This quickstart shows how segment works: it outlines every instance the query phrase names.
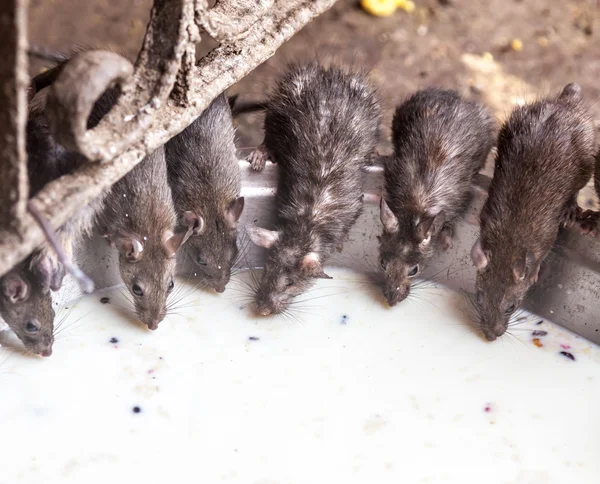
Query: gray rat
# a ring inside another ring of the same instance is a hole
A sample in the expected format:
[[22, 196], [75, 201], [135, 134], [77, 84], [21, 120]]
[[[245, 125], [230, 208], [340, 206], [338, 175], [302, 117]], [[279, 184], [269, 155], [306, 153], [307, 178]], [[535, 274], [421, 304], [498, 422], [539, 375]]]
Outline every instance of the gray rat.
[[105, 208], [100, 217], [100, 225], [104, 235], [119, 252], [119, 267], [122, 280], [132, 295], [138, 318], [151, 330], [155, 330], [166, 315], [167, 299], [174, 287], [176, 260], [176, 252], [192, 232], [176, 231], [177, 219], [170, 188], [168, 182], [164, 148], [160, 147], [146, 157], [135, 168], [114, 184], [105, 200]]
[[233, 126], [230, 106], [236, 98], [228, 99], [222, 93], [203, 112], [200, 117], [181, 133], [169, 141], [165, 146], [169, 180], [177, 213], [185, 226], [193, 225], [193, 233], [182, 252], [196, 265], [205, 285], [223, 293], [229, 280], [232, 266], [238, 256], [237, 237], [237, 223], [244, 208], [244, 198], [239, 196], [241, 189], [241, 175], [234, 142], [235, 131]]
[[[55, 313], [52, 307], [52, 298], [49, 289], [56, 290], [60, 288], [65, 273], [64, 266], [57, 257], [56, 251], [51, 248], [47, 242], [39, 247], [24, 261], [0, 278], [0, 315], [29, 351], [44, 356], [50, 356], [52, 352]], [[26, 134], [30, 195], [34, 196], [49, 182], [72, 172], [89, 161], [81, 154], [67, 151], [52, 138], [44, 111], [46, 91], [42, 88], [38, 94], [32, 89], [32, 96]], [[57, 232], [59, 243], [64, 249], [69, 260], [72, 256], [73, 249], [91, 230], [96, 216], [103, 206], [103, 198], [105, 194], [102, 194], [68, 220]], [[88, 126], [94, 127], [113, 104], [117, 93], [111, 89], [100, 98], [90, 116]], [[40, 87], [35, 77], [31, 86]]]
[[380, 201], [380, 216], [384, 231], [380, 237], [380, 263], [385, 273], [384, 293], [389, 305], [393, 306], [408, 296], [413, 278], [419, 275], [425, 262], [433, 255], [436, 244], [444, 251], [451, 246], [454, 223], [465, 213], [471, 198], [471, 184], [473, 178], [483, 166], [495, 140], [495, 122], [488, 110], [476, 103], [463, 100], [455, 91], [428, 88], [413, 95], [396, 109], [392, 126], [392, 135], [395, 154], [385, 159], [384, 168], [385, 197]]
[[594, 163], [595, 133], [593, 122], [583, 105], [580, 86], [569, 83], [558, 96], [538, 101], [515, 109], [500, 130], [494, 173], [486, 201], [480, 215], [480, 236], [471, 250], [471, 257], [477, 269], [476, 286], [477, 294], [475, 303], [482, 330], [487, 340], [492, 341], [504, 334], [515, 311], [519, 308], [529, 289], [537, 281], [540, 267], [555, 242], [560, 225], [570, 225], [577, 210], [576, 196], [591, 177]]
[[265, 141], [252, 157], [256, 168], [263, 167], [267, 157], [279, 165], [279, 178], [276, 199], [277, 215], [276, 230], [248, 226], [249, 236], [255, 244], [269, 249], [262, 277], [256, 289], [255, 302], [257, 314], [264, 315], [282, 312], [288, 307], [292, 298], [300, 294], [313, 284], [314, 278], [330, 278], [323, 272], [323, 266], [333, 250], [339, 249], [362, 210], [364, 175], [363, 168], [369, 164], [379, 138], [380, 105], [364, 73], [346, 72], [337, 67], [326, 68], [315, 62], [292, 65], [280, 80], [266, 105]]

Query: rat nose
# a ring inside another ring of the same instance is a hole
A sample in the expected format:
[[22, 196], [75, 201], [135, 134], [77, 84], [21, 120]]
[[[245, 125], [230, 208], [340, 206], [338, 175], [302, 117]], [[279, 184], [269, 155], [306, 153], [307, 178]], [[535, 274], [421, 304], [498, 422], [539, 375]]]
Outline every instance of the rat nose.
[[224, 293], [226, 288], [225, 289], [225, 285], [219, 285], [215, 287], [215, 291], [219, 293]]
[[261, 316], [268, 316], [272, 314], [272, 309], [266, 306], [258, 306], [256, 309], [257, 314]]
[[52, 348], [50, 347], [51, 348], [47, 348], [41, 351], [40, 354], [43, 357], [50, 357], [52, 354]]
[[158, 328], [160, 321], [159, 319], [155, 319], [150, 321], [149, 321], [147, 325], [149, 329], [154, 331], [155, 330]]
[[493, 332], [485, 331], [484, 330], [484, 335], [487, 341], [492, 342], [496, 340], [497, 338], [497, 337]]
[[405, 288], [401, 286], [394, 286], [387, 289], [385, 293], [386, 298], [389, 306], [394, 307], [398, 303], [404, 300], [408, 296], [410, 289], [410, 285]]

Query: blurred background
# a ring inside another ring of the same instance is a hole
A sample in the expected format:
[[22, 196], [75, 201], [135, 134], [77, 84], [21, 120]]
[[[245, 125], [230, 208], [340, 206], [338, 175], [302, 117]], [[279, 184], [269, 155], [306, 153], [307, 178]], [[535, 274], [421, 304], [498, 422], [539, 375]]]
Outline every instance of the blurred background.
[[[400, 8], [390, 17], [375, 17], [364, 11], [357, 0], [338, 0], [334, 7], [306, 27], [279, 50], [276, 55], [229, 90], [249, 99], [260, 99], [287, 62], [317, 56], [326, 62], [330, 59], [371, 69], [373, 82], [379, 87], [385, 111], [381, 152], [390, 152], [389, 131], [394, 107], [415, 90], [430, 85], [456, 89], [466, 97], [486, 102], [501, 122], [515, 105], [558, 90], [569, 82], [579, 82], [596, 125], [600, 124], [600, 1], [593, 0], [414, 0], [416, 9], [409, 13]], [[29, 12], [30, 41], [66, 53], [75, 46], [113, 49], [134, 61], [140, 48], [153, 0], [31, 0]], [[241, 117], [238, 123], [238, 147], [242, 157], [262, 141], [260, 114]], [[587, 207], [597, 207], [593, 190], [587, 189], [581, 193], [580, 203]], [[30, 73], [35, 74], [48, 65], [33, 59]], [[202, 47], [206, 52], [215, 45], [207, 38]]]

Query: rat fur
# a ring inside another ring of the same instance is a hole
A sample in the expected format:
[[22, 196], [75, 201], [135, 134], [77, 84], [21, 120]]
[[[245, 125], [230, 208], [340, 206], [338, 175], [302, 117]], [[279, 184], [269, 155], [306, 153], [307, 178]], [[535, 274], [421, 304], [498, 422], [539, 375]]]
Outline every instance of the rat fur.
[[537, 281], [540, 267], [554, 244], [561, 224], [571, 224], [577, 209], [577, 195], [591, 177], [594, 164], [595, 134], [593, 122], [583, 105], [580, 86], [569, 83], [558, 96], [538, 101], [515, 109], [500, 130], [494, 175], [489, 189], [488, 198], [480, 214], [480, 236], [472, 248], [471, 257], [477, 269], [476, 286], [477, 294], [475, 302], [482, 330], [487, 340], [492, 341], [504, 334], [514, 313], [521, 305], [530, 287]]
[[119, 255], [119, 268], [122, 279], [132, 296], [137, 316], [150, 330], [155, 330], [166, 315], [167, 298], [174, 288], [176, 253], [191, 232], [176, 231], [177, 219], [170, 188], [168, 182], [164, 148], [160, 147], [149, 155], [112, 187], [105, 200], [105, 208], [100, 218], [100, 226], [109, 243], [117, 248]]
[[266, 105], [264, 146], [255, 153], [256, 167], [260, 168], [268, 156], [279, 165], [279, 178], [276, 199], [277, 213], [276, 230], [248, 226], [251, 241], [269, 250], [262, 277], [255, 293], [255, 309], [258, 314], [267, 315], [284, 311], [289, 305], [292, 298], [299, 295], [312, 285], [314, 278], [328, 278], [322, 268], [333, 250], [339, 249], [362, 210], [364, 167], [369, 164], [379, 138], [380, 105], [364, 73], [349, 73], [337, 67], [326, 68], [313, 61], [312, 63], [292, 65], [281, 79]]
[[193, 233], [183, 249], [184, 255], [193, 262], [205, 285], [223, 293], [230, 278], [231, 269], [238, 255], [237, 238], [237, 224], [244, 207], [244, 198], [240, 197], [241, 185], [241, 175], [234, 142], [235, 133], [230, 106], [235, 99], [227, 100], [225, 94], [221, 94], [203, 112], [200, 117], [181, 133], [169, 141], [165, 146], [169, 180], [177, 213], [182, 224], [187, 226], [193, 224]]
[[433, 255], [436, 244], [445, 251], [451, 246], [454, 223], [465, 213], [472, 195], [471, 190], [472, 179], [483, 166], [494, 143], [496, 127], [494, 119], [487, 109], [476, 103], [463, 100], [456, 91], [428, 88], [415, 94], [397, 108], [393, 119], [392, 134], [395, 154], [385, 159], [384, 168], [385, 197], [380, 201], [380, 217], [384, 230], [380, 238], [380, 263], [385, 274], [383, 291], [389, 305], [393, 306], [407, 297], [410, 291], [412, 279], [420, 274], [426, 261]]

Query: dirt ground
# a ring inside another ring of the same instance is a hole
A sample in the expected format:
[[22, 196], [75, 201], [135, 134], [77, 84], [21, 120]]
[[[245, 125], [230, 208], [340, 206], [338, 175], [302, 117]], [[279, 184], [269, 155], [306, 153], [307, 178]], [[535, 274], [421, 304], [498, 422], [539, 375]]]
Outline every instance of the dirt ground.
[[[485, 102], [501, 121], [514, 105], [557, 90], [569, 82], [580, 83], [593, 118], [600, 124], [600, 7], [599, 0], [415, 0], [417, 9], [411, 14], [399, 10], [389, 18], [377, 18], [364, 13], [357, 0], [339, 0], [332, 9], [310, 24], [279, 50], [277, 54], [230, 90], [251, 98], [260, 98], [287, 61], [316, 57], [370, 68], [374, 82], [379, 86], [385, 108], [383, 152], [389, 151], [389, 128], [394, 106], [417, 89], [432, 85], [456, 89], [467, 97]], [[30, 38], [32, 42], [61, 51], [67, 51], [75, 45], [114, 49], [133, 60], [140, 48], [152, 0], [30, 0]], [[242, 155], [259, 144], [262, 138], [259, 114], [240, 119], [238, 130], [238, 144]], [[586, 190], [580, 198], [588, 205], [593, 203], [592, 190]], [[32, 73], [38, 72], [45, 64], [35, 60], [31, 66]], [[511, 42], [516, 39], [522, 43], [522, 50], [511, 48]]]

